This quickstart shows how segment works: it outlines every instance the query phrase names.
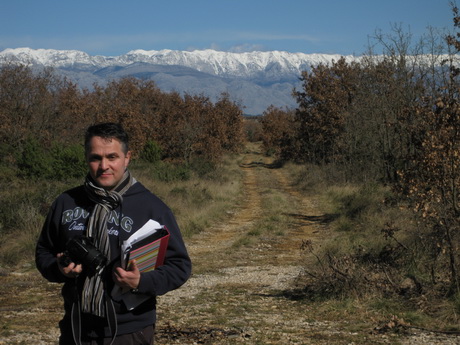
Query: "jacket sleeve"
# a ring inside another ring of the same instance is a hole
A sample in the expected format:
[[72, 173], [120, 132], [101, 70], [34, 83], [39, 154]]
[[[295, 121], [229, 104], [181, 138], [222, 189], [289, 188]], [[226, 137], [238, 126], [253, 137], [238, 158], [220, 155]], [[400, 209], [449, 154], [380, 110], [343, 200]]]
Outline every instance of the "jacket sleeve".
[[176, 289], [185, 283], [191, 274], [191, 261], [182, 238], [178, 225], [172, 212], [169, 210], [157, 221], [167, 227], [170, 233], [170, 236], [166, 253], [164, 264], [152, 271], [141, 274], [141, 279], [138, 288], [140, 293], [156, 296], [165, 294], [169, 291]]
[[57, 201], [55, 201], [52, 206], [48, 214], [39, 237], [36, 245], [35, 258], [36, 266], [44, 278], [51, 282], [65, 282], [66, 280], [65, 276], [59, 271], [56, 255], [64, 250], [61, 241], [59, 239], [59, 231], [60, 217], [57, 205]]

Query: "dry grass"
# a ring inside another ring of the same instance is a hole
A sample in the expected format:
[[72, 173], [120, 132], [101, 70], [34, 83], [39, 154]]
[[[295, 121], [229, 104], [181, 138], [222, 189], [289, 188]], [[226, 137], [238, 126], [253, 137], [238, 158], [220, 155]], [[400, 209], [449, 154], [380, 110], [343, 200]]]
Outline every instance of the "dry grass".
[[[241, 173], [231, 156], [226, 158], [214, 173], [213, 178], [200, 178], [193, 174], [189, 180], [184, 181], [162, 182], [153, 178], [151, 167], [141, 164], [133, 164], [132, 174], [147, 187], [165, 201], [175, 213], [184, 236], [190, 236], [223, 219], [227, 213], [231, 212], [241, 194]], [[73, 180], [69, 182], [24, 181], [16, 180], [13, 187], [5, 185], [0, 200], [2, 204], [2, 222], [0, 222], [0, 234], [4, 240], [0, 245], [0, 268], [15, 267], [30, 263], [34, 256], [35, 245], [48, 209], [54, 199], [63, 191], [81, 183], [81, 180]]]
[[[395, 203], [395, 197], [388, 188], [374, 184], [363, 185], [349, 184], [333, 184], [320, 191], [316, 190], [320, 208], [326, 214], [331, 215], [329, 224], [334, 234], [319, 246], [309, 245], [304, 248], [310, 263], [304, 265], [306, 273], [302, 282], [307, 296], [317, 300], [346, 299], [361, 300], [363, 304], [379, 313], [388, 313], [399, 315], [405, 320], [425, 328], [460, 331], [458, 325], [459, 305], [457, 296], [447, 297], [445, 279], [443, 271], [437, 271], [438, 283], [433, 283], [430, 274], [430, 267], [435, 263], [433, 257], [423, 247], [423, 227], [416, 221], [413, 213], [401, 204]], [[438, 255], [437, 260], [441, 260], [442, 255]]]
[[227, 157], [217, 169], [212, 178], [200, 178], [193, 174], [188, 181], [176, 181], [165, 183], [150, 179], [145, 171], [140, 171], [134, 170], [133, 173], [143, 184], [162, 199], [170, 206], [177, 218], [182, 232], [185, 237], [198, 233], [204, 229], [222, 220], [227, 214], [231, 212], [240, 196], [242, 191], [241, 180], [241, 174], [231, 157]]
[[[320, 208], [319, 198], [301, 193], [291, 182], [293, 172], [290, 165], [281, 169], [269, 169], [270, 158], [261, 156], [253, 146], [240, 157], [235, 157], [227, 167], [228, 174], [223, 174], [218, 182], [194, 180], [169, 184], [159, 184], [146, 178], [140, 171], [134, 175], [173, 207], [183, 228], [195, 223], [188, 231], [185, 240], [194, 264], [194, 273], [184, 287], [159, 298], [157, 333], [157, 343], [162, 344], [332, 344], [454, 344], [449, 337], [424, 335], [420, 337], [413, 332], [399, 327], [389, 328], [385, 326], [395, 312], [413, 322], [422, 322], [409, 306], [367, 294], [359, 298], [325, 298], [316, 301], [308, 298], [298, 274], [315, 260], [302, 257], [301, 245], [308, 239], [318, 248], [325, 246], [328, 239], [348, 232], [335, 232], [331, 224], [332, 218]], [[52, 339], [57, 337], [56, 325], [62, 313], [58, 285], [46, 283], [32, 267], [25, 265], [14, 273], [0, 276], [0, 344], [53, 344]], [[387, 330], [381, 333], [373, 331], [377, 327]]]

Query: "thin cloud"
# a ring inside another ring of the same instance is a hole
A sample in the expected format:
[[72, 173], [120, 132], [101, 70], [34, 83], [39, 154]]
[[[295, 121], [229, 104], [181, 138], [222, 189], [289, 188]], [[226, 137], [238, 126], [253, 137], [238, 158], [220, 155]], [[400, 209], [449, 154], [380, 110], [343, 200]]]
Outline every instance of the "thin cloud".
[[234, 46], [227, 50], [230, 52], [237, 53], [251, 52], [258, 51], [266, 51], [268, 50], [264, 45], [260, 44], [243, 44]]
[[64, 36], [42, 37], [20, 36], [0, 36], [3, 47], [24, 47], [69, 50], [79, 50], [93, 54], [104, 55], [111, 51], [121, 55], [133, 49], [173, 49], [188, 50], [192, 47], [197, 47], [236, 52], [265, 51], [270, 49], [263, 42], [280, 41], [302, 41], [310, 43], [316, 43], [320, 40], [316, 37], [308, 35], [274, 34], [270, 33], [229, 31], [202, 31], [198, 32], [171, 32], [167, 33], [159, 32], [135, 34], [109, 35], [85, 35], [68, 37]]

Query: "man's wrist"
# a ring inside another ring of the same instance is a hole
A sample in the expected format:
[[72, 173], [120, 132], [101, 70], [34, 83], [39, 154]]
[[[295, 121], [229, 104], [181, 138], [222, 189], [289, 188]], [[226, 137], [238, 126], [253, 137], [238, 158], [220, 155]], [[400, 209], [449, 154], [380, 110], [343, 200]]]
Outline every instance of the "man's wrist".
[[139, 290], [141, 280], [139, 276], [139, 279], [135, 285], [135, 287], [131, 288], [130, 291], [131, 293], [136, 294], [140, 293]]

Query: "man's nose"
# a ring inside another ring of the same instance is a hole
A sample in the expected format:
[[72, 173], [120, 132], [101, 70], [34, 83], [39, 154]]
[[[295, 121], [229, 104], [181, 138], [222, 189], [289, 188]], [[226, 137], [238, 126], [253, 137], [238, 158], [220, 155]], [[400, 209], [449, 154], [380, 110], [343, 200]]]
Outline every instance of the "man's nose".
[[106, 170], [108, 167], [108, 163], [107, 159], [103, 158], [102, 158], [100, 162], [100, 169], [102, 170]]

